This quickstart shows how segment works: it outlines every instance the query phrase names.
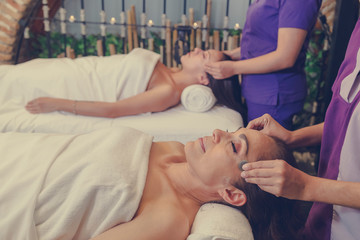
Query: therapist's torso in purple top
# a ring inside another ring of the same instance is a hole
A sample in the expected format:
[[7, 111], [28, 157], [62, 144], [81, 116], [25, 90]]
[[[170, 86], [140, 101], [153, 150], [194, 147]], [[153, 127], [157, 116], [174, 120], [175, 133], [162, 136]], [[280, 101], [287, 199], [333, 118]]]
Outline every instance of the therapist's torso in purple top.
[[[360, 182], [360, 160], [359, 156], [360, 136], [360, 78], [359, 74], [360, 68], [360, 21], [359, 19], [350, 39], [344, 60], [339, 70], [338, 75], [332, 88], [333, 96], [326, 114], [323, 133], [318, 175], [321, 177], [336, 180]], [[321, 203], [314, 203], [309, 214], [305, 230], [306, 239], [331, 240], [353, 240], [360, 239], [360, 210], [352, 208], [337, 206]]]
[[305, 57], [309, 36], [312, 29], [316, 22], [318, 11], [321, 5], [322, 0], [256, 0], [248, 9], [246, 20], [242, 35], [241, 46], [241, 60], [248, 59], [260, 56], [276, 50], [278, 37], [278, 28], [298, 28], [308, 31], [308, 35], [295, 64], [292, 68], [266, 74], [253, 74], [243, 75], [242, 93], [246, 100], [258, 104], [274, 105], [298, 101], [304, 99], [307, 91], [306, 86], [306, 80], [304, 70]]

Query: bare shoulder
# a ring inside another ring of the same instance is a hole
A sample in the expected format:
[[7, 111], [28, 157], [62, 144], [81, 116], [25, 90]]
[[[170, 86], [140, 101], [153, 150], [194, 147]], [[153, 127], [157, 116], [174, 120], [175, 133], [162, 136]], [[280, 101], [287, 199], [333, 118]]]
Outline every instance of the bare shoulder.
[[189, 220], [188, 216], [179, 208], [171, 204], [159, 204], [157, 210], [152, 214], [156, 215], [158, 227], [161, 228], [162, 235], [165, 238], [158, 238], [161, 239], [169, 239], [169, 235], [173, 240], [179, 239], [183, 240], [188, 236], [190, 229], [192, 223]]
[[156, 93], [157, 96], [162, 99], [164, 104], [168, 105], [168, 107], [174, 106], [175, 105], [179, 103], [181, 94], [179, 92], [175, 86], [171, 84], [162, 84], [153, 88], [154, 94]]
[[187, 238], [190, 230], [190, 226], [185, 214], [170, 204], [164, 203], [161, 204], [159, 203], [153, 203], [147, 207], [131, 221], [127, 223], [120, 224], [112, 228], [93, 239], [100, 240], [125, 239], [136, 239], [140, 240], [144, 239], [149, 240], [183, 240]]

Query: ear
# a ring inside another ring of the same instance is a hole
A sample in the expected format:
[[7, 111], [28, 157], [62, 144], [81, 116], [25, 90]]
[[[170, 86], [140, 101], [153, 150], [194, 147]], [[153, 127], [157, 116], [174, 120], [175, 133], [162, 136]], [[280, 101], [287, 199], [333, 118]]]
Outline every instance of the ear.
[[228, 187], [218, 190], [219, 195], [228, 203], [235, 206], [242, 206], [246, 203], [247, 199], [245, 194], [243, 191], [236, 188], [232, 186]]
[[209, 84], [209, 80], [207, 76], [205, 75], [207, 74], [201, 74], [199, 77], [199, 83], [206, 86]]

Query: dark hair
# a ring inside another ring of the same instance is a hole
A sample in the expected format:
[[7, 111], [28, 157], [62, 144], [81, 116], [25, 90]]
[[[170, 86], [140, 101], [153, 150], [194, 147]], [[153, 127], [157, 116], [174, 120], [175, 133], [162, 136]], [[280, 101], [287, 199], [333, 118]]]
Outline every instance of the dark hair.
[[[242, 181], [234, 184], [234, 186], [244, 191], [247, 197], [247, 203], [239, 208], [247, 218], [251, 226], [255, 240], [291, 240], [301, 239], [301, 231], [305, 223], [304, 209], [303, 209], [300, 201], [287, 199], [282, 197], [277, 197], [260, 189], [257, 184], [252, 184]], [[276, 159], [282, 159], [286, 161], [294, 167], [296, 167], [296, 163], [292, 153], [283, 142], [277, 139], [273, 138], [277, 146], [277, 149], [271, 149], [257, 160]]]
[[[225, 79], [218, 80], [214, 79], [214, 77], [208, 73], [206, 73], [209, 80], [208, 88], [210, 87], [214, 95], [217, 99], [217, 104], [221, 104], [238, 112], [242, 115], [244, 121], [247, 119], [246, 114], [246, 109], [245, 104], [242, 103], [241, 90], [241, 86], [239, 81], [238, 74]], [[223, 61], [231, 60], [229, 56], [223, 54], [224, 56]]]

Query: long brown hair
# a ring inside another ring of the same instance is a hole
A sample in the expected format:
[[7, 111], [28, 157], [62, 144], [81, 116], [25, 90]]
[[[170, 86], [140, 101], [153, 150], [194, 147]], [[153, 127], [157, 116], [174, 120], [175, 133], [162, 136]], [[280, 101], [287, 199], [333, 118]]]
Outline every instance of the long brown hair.
[[[242, 181], [234, 184], [234, 186], [244, 191], [247, 197], [247, 203], [243, 206], [239, 208], [247, 218], [251, 226], [255, 240], [294, 240], [301, 239], [301, 231], [304, 226], [306, 217], [304, 204], [302, 202], [281, 197], [277, 197], [260, 189], [257, 184], [252, 184]], [[296, 162], [292, 153], [283, 142], [277, 139], [274, 139], [278, 149], [273, 149], [257, 160], [276, 159], [285, 159], [291, 166], [296, 167]]]
[[[214, 77], [208, 73], [207, 74], [209, 81], [208, 87], [210, 87], [214, 95], [217, 99], [217, 103], [223, 105], [236, 111], [240, 113], [245, 121], [247, 120], [246, 113], [247, 113], [245, 104], [243, 104], [241, 94], [241, 87], [238, 75], [231, 76], [231, 77], [219, 80], [214, 79]], [[223, 60], [226, 61], [231, 60], [227, 55], [223, 54], [224, 56]]]

